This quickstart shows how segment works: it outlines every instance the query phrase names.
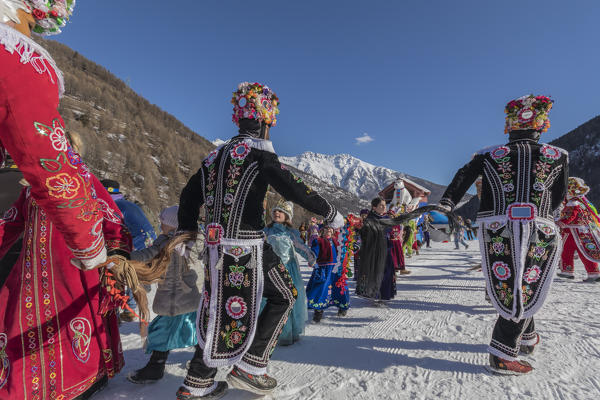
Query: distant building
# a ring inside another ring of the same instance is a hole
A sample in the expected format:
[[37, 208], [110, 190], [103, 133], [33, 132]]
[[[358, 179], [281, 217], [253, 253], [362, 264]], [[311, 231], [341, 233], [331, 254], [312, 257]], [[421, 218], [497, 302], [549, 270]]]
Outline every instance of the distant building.
[[[431, 191], [424, 187], [406, 178], [400, 178], [404, 183], [405, 187], [410, 193], [413, 198], [417, 197], [421, 197], [421, 202], [428, 202], [428, 197], [431, 193]], [[379, 196], [384, 199], [387, 203], [391, 202], [395, 191], [394, 184], [396, 182], [392, 182], [385, 188], [379, 192]]]

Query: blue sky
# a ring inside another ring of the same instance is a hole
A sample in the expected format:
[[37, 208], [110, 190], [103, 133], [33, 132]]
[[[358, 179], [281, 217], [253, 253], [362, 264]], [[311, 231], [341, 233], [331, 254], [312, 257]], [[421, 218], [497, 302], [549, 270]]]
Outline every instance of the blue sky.
[[543, 136], [545, 142], [557, 138], [600, 113], [600, 55], [598, 51], [600, 3], [596, 0], [578, 1], [483, 1], [441, 0], [403, 1], [381, 0], [357, 1], [283, 1], [193, 0], [167, 1], [79, 0], [70, 24], [55, 38], [109, 69], [144, 97], [169, 112], [207, 139], [228, 138], [237, 132], [231, 120], [230, 95], [240, 81], [257, 81], [267, 84], [279, 95], [281, 112], [271, 137], [280, 155], [296, 155], [307, 150], [329, 154], [348, 153], [366, 161], [447, 185], [455, 172], [477, 149], [505, 141], [503, 107], [508, 100], [530, 93], [550, 95], [556, 101], [550, 115], [552, 127]]

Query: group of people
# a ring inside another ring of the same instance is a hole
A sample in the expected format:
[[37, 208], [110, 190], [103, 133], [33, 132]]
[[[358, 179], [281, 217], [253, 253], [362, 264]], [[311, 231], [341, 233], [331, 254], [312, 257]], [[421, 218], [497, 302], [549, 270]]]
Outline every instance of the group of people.
[[[0, 289], [0, 398], [87, 400], [123, 368], [124, 361], [119, 332], [118, 309], [135, 312], [128, 302], [131, 295], [136, 299], [150, 358], [147, 366], [129, 375], [131, 382], [142, 383], [161, 379], [170, 349], [196, 346], [185, 378], [175, 397], [179, 400], [216, 399], [224, 395], [229, 385], [260, 394], [272, 393], [278, 382], [266, 370], [276, 343], [289, 344], [299, 339], [309, 307], [315, 310], [314, 320], [320, 320], [324, 308], [335, 304], [341, 317], [349, 307], [347, 258], [353, 249], [355, 232], [362, 240], [356, 275], [356, 294], [379, 301], [394, 297], [396, 268], [402, 270], [402, 257], [412, 253], [414, 234], [399, 240], [407, 230], [416, 231], [415, 218], [435, 208], [453, 218], [452, 210], [478, 176], [483, 176], [478, 232], [488, 295], [499, 314], [489, 343], [490, 368], [499, 373], [529, 373], [533, 367], [518, 355], [531, 353], [540, 340], [533, 318], [547, 296], [556, 267], [561, 259], [561, 231], [552, 217], [564, 205], [559, 224], [564, 237], [561, 275], [572, 277], [574, 250], [585, 260], [589, 278], [598, 280], [598, 213], [585, 197], [586, 187], [582, 181], [568, 176], [568, 155], [564, 150], [539, 142], [540, 134], [547, 129], [552, 100], [544, 96], [525, 96], [509, 102], [505, 109], [508, 143], [480, 151], [455, 176], [438, 205], [396, 211], [387, 219], [385, 202], [377, 198], [363, 220], [344, 219], [335, 207], [281, 164], [269, 139], [279, 112], [279, 98], [269, 87], [258, 83], [241, 82], [231, 99], [238, 134], [207, 155], [181, 192], [179, 206], [164, 209], [160, 215], [161, 233], [158, 237], [146, 227], [127, 228], [128, 207], [121, 203], [116, 182], [100, 182], [86, 165], [68, 135], [56, 107], [64, 90], [63, 77], [48, 53], [30, 37], [32, 31], [42, 34], [58, 33], [73, 11], [75, 0], [0, 0], [0, 164], [9, 163], [22, 174], [20, 194], [0, 219], [0, 253], [3, 283]], [[293, 203], [323, 218], [323, 228], [306, 243], [292, 227]], [[265, 227], [263, 202], [269, 186], [287, 199], [272, 210], [272, 224]], [[153, 306], [158, 316], [147, 325], [149, 313], [144, 285], [159, 282]], [[297, 254], [304, 256], [315, 269], [304, 291]], [[214, 380], [219, 367], [231, 367], [225, 382]], [[203, 271], [201, 283], [192, 264], [200, 260]], [[204, 207], [205, 224], [199, 225], [200, 207]]]

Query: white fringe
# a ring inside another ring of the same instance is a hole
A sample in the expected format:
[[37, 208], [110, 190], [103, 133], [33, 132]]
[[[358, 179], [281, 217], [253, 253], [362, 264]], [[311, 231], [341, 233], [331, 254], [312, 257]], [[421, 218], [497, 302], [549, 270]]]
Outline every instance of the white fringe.
[[40, 74], [48, 74], [52, 83], [56, 83], [52, 75], [52, 70], [56, 74], [58, 81], [58, 94], [61, 98], [65, 92], [63, 75], [50, 55], [43, 47], [31, 39], [5, 24], [0, 23], [0, 44], [11, 54], [17, 53], [20, 57], [20, 62], [24, 64], [29, 64]]

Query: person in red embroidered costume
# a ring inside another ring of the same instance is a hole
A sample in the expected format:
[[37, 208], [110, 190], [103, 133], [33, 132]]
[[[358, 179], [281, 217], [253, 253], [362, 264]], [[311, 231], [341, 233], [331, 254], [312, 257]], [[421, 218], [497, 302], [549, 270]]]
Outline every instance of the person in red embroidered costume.
[[0, 259], [20, 236], [24, 236], [22, 251], [0, 291], [0, 399], [86, 399], [122, 368], [123, 361], [115, 309], [121, 300], [117, 282], [123, 281], [124, 259], [129, 256], [131, 237], [124, 227], [121, 214], [108, 194], [69, 144], [62, 119], [57, 111], [59, 98], [64, 90], [62, 75], [47, 52], [29, 37], [32, 31], [42, 34], [58, 33], [72, 12], [75, 0], [0, 0], [0, 165], [9, 154], [24, 176], [27, 184], [16, 203], [0, 218]]
[[600, 282], [599, 264], [600, 260], [600, 218], [595, 208], [587, 199], [585, 195], [589, 192], [589, 188], [581, 178], [569, 177], [568, 193], [558, 223], [561, 229], [563, 245], [559, 276], [574, 280], [574, 255], [576, 250], [583, 263], [587, 273], [586, 282]]
[[477, 219], [480, 227], [478, 234], [482, 256], [482, 266], [491, 303], [499, 314], [492, 333], [492, 339], [488, 348], [491, 372], [503, 374], [526, 374], [534, 369], [527, 361], [519, 359], [519, 354], [530, 354], [541, 338], [536, 331], [533, 317], [542, 306], [549, 291], [554, 273], [560, 257], [560, 234], [553, 217], [554, 213], [560, 206], [566, 193], [568, 176], [568, 153], [562, 149], [539, 142], [540, 136], [550, 125], [547, 115], [552, 107], [552, 100], [545, 96], [527, 95], [511, 101], [505, 106], [506, 122], [505, 132], [509, 133], [508, 143], [483, 149], [473, 156], [472, 160], [458, 171], [440, 200], [440, 205], [450, 210], [456, 206], [470, 186], [482, 175], [481, 198]]

